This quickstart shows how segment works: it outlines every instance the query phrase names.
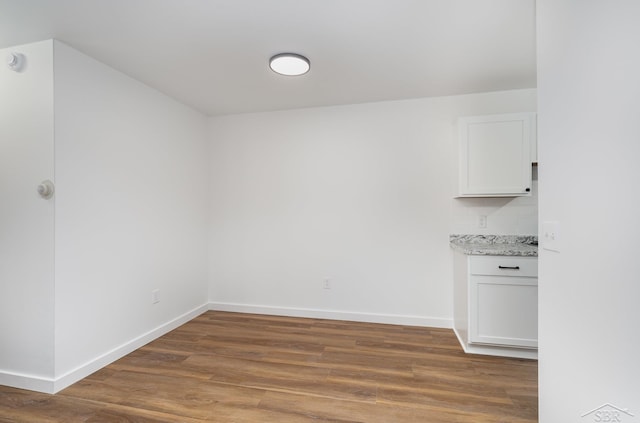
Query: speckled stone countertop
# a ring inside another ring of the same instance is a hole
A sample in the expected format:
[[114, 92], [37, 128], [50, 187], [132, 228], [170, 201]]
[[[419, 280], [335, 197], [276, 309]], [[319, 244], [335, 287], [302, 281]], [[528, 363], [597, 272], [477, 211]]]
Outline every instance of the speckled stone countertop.
[[450, 237], [450, 244], [453, 249], [468, 255], [487, 255], [510, 256], [538, 256], [537, 236], [509, 235], [460, 235], [452, 234]]

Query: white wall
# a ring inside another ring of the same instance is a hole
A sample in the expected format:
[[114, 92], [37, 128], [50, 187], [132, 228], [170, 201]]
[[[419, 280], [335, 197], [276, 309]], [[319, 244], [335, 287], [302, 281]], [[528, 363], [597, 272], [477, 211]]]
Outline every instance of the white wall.
[[[460, 234], [488, 234], [511, 235], [538, 235], [538, 195], [537, 166], [534, 166], [532, 172], [531, 196], [527, 197], [505, 198], [459, 198], [454, 200], [452, 219], [451, 233]], [[486, 216], [486, 228], [479, 228], [479, 216]]]
[[[638, 338], [640, 319], [640, 279], [638, 268], [640, 225], [638, 218], [640, 207], [639, 171], [640, 143], [640, 57], [638, 53], [640, 3], [636, 1], [594, 1], [538, 0], [538, 68], [540, 188], [540, 222], [557, 220], [560, 224], [560, 252], [540, 250], [539, 323], [540, 421], [544, 423], [594, 421], [630, 421], [640, 420], [640, 342]], [[621, 413], [618, 420], [608, 420], [594, 414], [581, 418], [583, 414], [606, 403], [628, 410], [634, 417]]]
[[[55, 42], [55, 130], [56, 210], [55, 327], [56, 377], [61, 378], [79, 367], [85, 367], [106, 353], [130, 343], [142, 335], [206, 304], [207, 298], [207, 151], [206, 117], [181, 104], [59, 42]], [[160, 302], [152, 305], [152, 292], [160, 289]]]
[[25, 376], [49, 380], [53, 377], [54, 348], [53, 343], [54, 301], [53, 297], [54, 237], [53, 223], [54, 215], [54, 200], [42, 200], [36, 192], [36, 187], [42, 180], [53, 179], [53, 65], [52, 42], [47, 41], [0, 50], [0, 56], [4, 59], [11, 51], [25, 55], [26, 65], [21, 72], [14, 72], [4, 65], [0, 67], [0, 384], [15, 384]]
[[[457, 116], [528, 111], [536, 111], [535, 89], [494, 93], [218, 117], [210, 119], [212, 186], [210, 257], [211, 274], [210, 299], [214, 308], [440, 326], [452, 325], [452, 268], [448, 237], [452, 230], [478, 233], [468, 223], [471, 213], [489, 214], [490, 233], [531, 233], [535, 231], [536, 201], [495, 199], [453, 200], [456, 167], [455, 148], [457, 140], [455, 125]], [[331, 290], [321, 288], [325, 278], [330, 279]], [[511, 220], [490, 217], [494, 214], [508, 216]]]

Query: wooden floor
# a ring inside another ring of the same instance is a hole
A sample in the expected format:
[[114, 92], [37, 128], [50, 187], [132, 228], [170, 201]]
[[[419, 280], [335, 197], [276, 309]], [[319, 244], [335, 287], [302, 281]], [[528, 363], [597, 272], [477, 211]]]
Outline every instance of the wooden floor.
[[451, 330], [218, 312], [208, 312], [55, 395], [42, 394], [0, 386], [0, 422], [280, 422], [382, 422], [387, 423], [430, 422], [537, 422], [537, 361], [464, 354]]

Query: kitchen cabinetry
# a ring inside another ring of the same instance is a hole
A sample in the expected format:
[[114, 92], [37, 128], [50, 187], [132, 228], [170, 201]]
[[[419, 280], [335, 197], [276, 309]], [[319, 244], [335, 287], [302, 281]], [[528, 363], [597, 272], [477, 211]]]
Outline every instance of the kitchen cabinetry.
[[454, 252], [454, 329], [462, 345], [466, 352], [530, 358], [537, 357], [537, 257], [503, 256], [475, 256]]
[[518, 113], [513, 114], [465, 117], [458, 118], [459, 146], [459, 197], [490, 197], [527, 196], [531, 195], [532, 163], [537, 160], [536, 125], [536, 113]]

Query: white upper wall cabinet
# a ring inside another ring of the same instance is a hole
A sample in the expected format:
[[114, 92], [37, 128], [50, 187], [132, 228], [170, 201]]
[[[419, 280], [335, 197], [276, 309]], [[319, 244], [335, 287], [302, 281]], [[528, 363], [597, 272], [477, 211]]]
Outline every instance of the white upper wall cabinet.
[[536, 160], [535, 143], [536, 130], [535, 113], [518, 113], [513, 114], [464, 117], [458, 118], [459, 142], [459, 197], [496, 197], [527, 196], [531, 195], [532, 162]]

